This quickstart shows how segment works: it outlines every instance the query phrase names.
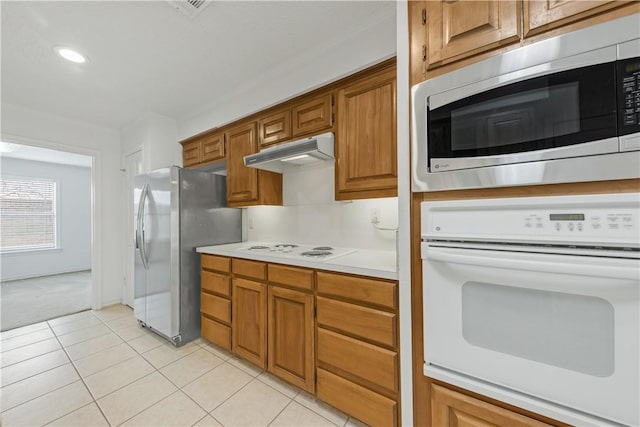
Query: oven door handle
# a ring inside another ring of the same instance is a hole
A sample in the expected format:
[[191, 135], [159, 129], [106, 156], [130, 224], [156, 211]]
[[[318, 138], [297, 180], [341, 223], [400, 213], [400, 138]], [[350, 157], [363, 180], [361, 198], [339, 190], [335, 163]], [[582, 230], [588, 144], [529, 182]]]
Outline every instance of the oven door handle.
[[422, 257], [427, 260], [448, 263], [473, 265], [498, 268], [503, 269], [553, 273], [632, 280], [638, 280], [640, 276], [639, 268], [640, 260], [624, 259], [624, 267], [618, 263], [614, 265], [606, 265], [606, 261], [596, 266], [597, 258], [580, 256], [524, 253], [509, 253], [516, 256], [501, 257], [499, 251], [493, 251], [466, 249], [435, 248], [424, 245], [422, 249]]

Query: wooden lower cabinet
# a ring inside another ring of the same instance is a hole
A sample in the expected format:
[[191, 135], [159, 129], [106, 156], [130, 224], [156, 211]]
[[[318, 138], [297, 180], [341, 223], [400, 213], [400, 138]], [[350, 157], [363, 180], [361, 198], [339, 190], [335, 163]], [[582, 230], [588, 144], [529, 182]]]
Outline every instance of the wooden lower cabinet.
[[266, 367], [267, 345], [266, 341], [267, 325], [267, 285], [263, 283], [234, 277], [232, 288], [232, 348], [233, 352], [263, 369]]
[[472, 397], [449, 389], [436, 384], [431, 384], [431, 424], [435, 427], [500, 427], [506, 426], [513, 427], [543, 427], [550, 425], [525, 416], [491, 404]]
[[322, 400], [372, 426], [393, 426], [397, 425], [397, 402], [323, 369], [317, 369], [317, 397]]
[[268, 299], [268, 370], [274, 374], [295, 385], [313, 394], [315, 380], [314, 369], [314, 335], [313, 298], [312, 294], [282, 288], [270, 285]]
[[201, 333], [202, 337], [227, 350], [231, 350], [231, 328], [228, 326], [202, 315], [201, 320]]

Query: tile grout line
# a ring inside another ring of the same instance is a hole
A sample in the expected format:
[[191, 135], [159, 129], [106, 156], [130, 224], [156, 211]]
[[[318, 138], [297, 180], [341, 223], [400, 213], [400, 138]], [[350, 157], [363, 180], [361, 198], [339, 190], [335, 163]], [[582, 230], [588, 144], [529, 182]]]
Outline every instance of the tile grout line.
[[282, 410], [278, 412], [272, 420], [267, 423], [267, 427], [271, 426], [271, 425], [280, 415], [281, 414], [294, 402], [294, 400], [292, 397], [285, 407]]

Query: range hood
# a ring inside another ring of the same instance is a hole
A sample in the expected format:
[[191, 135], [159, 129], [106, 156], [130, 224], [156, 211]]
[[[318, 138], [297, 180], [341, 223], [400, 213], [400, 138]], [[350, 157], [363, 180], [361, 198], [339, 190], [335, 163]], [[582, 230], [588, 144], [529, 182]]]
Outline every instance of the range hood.
[[244, 166], [267, 170], [273, 172], [282, 173], [286, 166], [300, 166], [321, 161], [334, 160], [334, 140], [333, 133], [330, 132], [313, 137], [282, 144], [264, 149], [257, 153], [249, 155], [244, 157]]

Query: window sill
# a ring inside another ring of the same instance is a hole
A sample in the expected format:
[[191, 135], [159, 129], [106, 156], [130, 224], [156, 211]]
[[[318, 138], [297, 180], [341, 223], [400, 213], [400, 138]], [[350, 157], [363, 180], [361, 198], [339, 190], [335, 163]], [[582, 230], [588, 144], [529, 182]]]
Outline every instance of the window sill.
[[0, 256], [4, 257], [7, 256], [34, 255], [36, 254], [55, 253], [63, 252], [63, 248], [47, 248], [45, 249], [32, 249], [20, 250], [0, 251]]

